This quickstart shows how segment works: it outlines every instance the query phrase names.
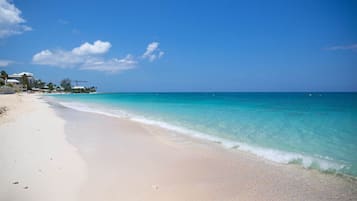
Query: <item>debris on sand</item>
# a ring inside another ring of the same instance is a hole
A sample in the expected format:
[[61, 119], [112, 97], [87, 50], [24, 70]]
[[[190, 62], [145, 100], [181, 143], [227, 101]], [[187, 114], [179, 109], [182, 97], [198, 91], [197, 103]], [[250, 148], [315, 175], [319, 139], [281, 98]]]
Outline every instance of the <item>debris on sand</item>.
[[8, 111], [8, 108], [4, 106], [1, 106], [0, 109], [0, 115], [5, 114], [6, 111]]

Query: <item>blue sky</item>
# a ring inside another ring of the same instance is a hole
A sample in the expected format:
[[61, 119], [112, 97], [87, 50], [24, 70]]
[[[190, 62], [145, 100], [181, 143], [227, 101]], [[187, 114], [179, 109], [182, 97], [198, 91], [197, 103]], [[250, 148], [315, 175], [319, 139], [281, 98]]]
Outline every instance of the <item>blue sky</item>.
[[357, 1], [330, 1], [326, 0], [302, 1], [152, 1], [112, 1], [106, 0], [96, 1], [38, 0], [26, 1], [16, 0], [12, 1], [0, 0], [0, 68], [12, 73], [27, 71], [35, 73], [36, 77], [48, 81], [58, 82], [63, 78], [68, 77], [73, 80], [88, 80], [90, 85], [98, 86], [100, 91], [357, 91]]

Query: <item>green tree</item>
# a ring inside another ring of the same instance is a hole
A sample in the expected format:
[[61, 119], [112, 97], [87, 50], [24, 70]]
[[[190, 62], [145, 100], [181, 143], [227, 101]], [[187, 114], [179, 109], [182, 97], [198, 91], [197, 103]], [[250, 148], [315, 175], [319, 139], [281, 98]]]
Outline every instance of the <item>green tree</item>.
[[63, 86], [64, 90], [68, 92], [69, 91], [71, 91], [71, 80], [68, 78], [64, 79], [63, 79], [60, 84], [62, 88]]
[[3, 70], [0, 72], [1, 78], [6, 79], [8, 78], [8, 75], [6, 71]]
[[35, 80], [34, 83], [34, 87], [39, 88], [43, 88], [46, 84], [46, 83], [39, 79], [37, 80]]
[[0, 86], [1, 86], [5, 84], [5, 79], [6, 79], [8, 75], [7, 74], [3, 69], [0, 73]]
[[28, 78], [26, 74], [23, 74], [21, 78], [21, 82], [24, 88], [28, 89], [26, 90], [31, 90], [31, 89]]
[[89, 88], [89, 92], [96, 92], [96, 87], [93, 86]]
[[51, 82], [47, 84], [48, 87], [51, 92], [54, 88], [54, 84]]

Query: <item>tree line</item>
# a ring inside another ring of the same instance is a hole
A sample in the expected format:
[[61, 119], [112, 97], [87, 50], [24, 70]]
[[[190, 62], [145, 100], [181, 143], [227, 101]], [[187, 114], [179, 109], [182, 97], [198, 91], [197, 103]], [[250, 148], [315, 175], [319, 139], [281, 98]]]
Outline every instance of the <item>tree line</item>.
[[[19, 81], [23, 88], [24, 89], [28, 90], [32, 90], [36, 88], [39, 89], [44, 89], [49, 91], [47, 92], [53, 92], [54, 90], [59, 91], [69, 92], [78, 93], [85, 93], [96, 92], [96, 87], [92, 86], [93, 87], [86, 87], [83, 89], [72, 89], [71, 79], [67, 78], [61, 80], [60, 85], [57, 85], [51, 82], [47, 83], [43, 81], [40, 79], [36, 79], [31, 82], [29, 80], [25, 73], [24, 75], [23, 74]], [[0, 82], [0, 86], [1, 86], [5, 85], [5, 80], [7, 80], [9, 76], [7, 72], [3, 70], [0, 73]], [[9, 83], [6, 84], [9, 87], [13, 87], [13, 84]]]

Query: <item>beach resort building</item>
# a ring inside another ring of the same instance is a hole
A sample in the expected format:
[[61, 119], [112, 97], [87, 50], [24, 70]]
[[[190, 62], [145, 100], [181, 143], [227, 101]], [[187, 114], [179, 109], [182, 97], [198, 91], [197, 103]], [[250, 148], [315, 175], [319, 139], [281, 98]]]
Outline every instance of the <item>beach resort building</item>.
[[21, 84], [21, 80], [23, 76], [26, 76], [28, 80], [30, 86], [32, 86], [33, 85], [35, 81], [34, 74], [29, 72], [23, 72], [19, 73], [15, 73], [10, 75], [8, 75], [8, 78], [7, 83], [9, 83], [9, 80], [17, 80], [19, 84], [20, 82]]
[[73, 86], [72, 88], [72, 92], [75, 93], [80, 93], [84, 92], [86, 88], [83, 86]]
[[7, 84], [18, 85], [20, 84], [20, 81], [16, 79], [7, 79], [6, 82]]
[[19, 80], [15, 79], [6, 79], [5, 82], [6, 84], [10, 84], [13, 88], [15, 91], [23, 91], [23, 87]]
[[26, 76], [29, 87], [33, 86], [35, 81], [34, 74], [29, 72], [23, 72], [19, 73], [16, 73], [9, 75], [8, 76], [6, 80], [5, 79], [5, 84], [9, 84], [13, 86], [14, 87], [16, 91], [22, 91], [27, 89], [25, 88], [24, 88], [22, 83], [23, 81], [23, 77]]

